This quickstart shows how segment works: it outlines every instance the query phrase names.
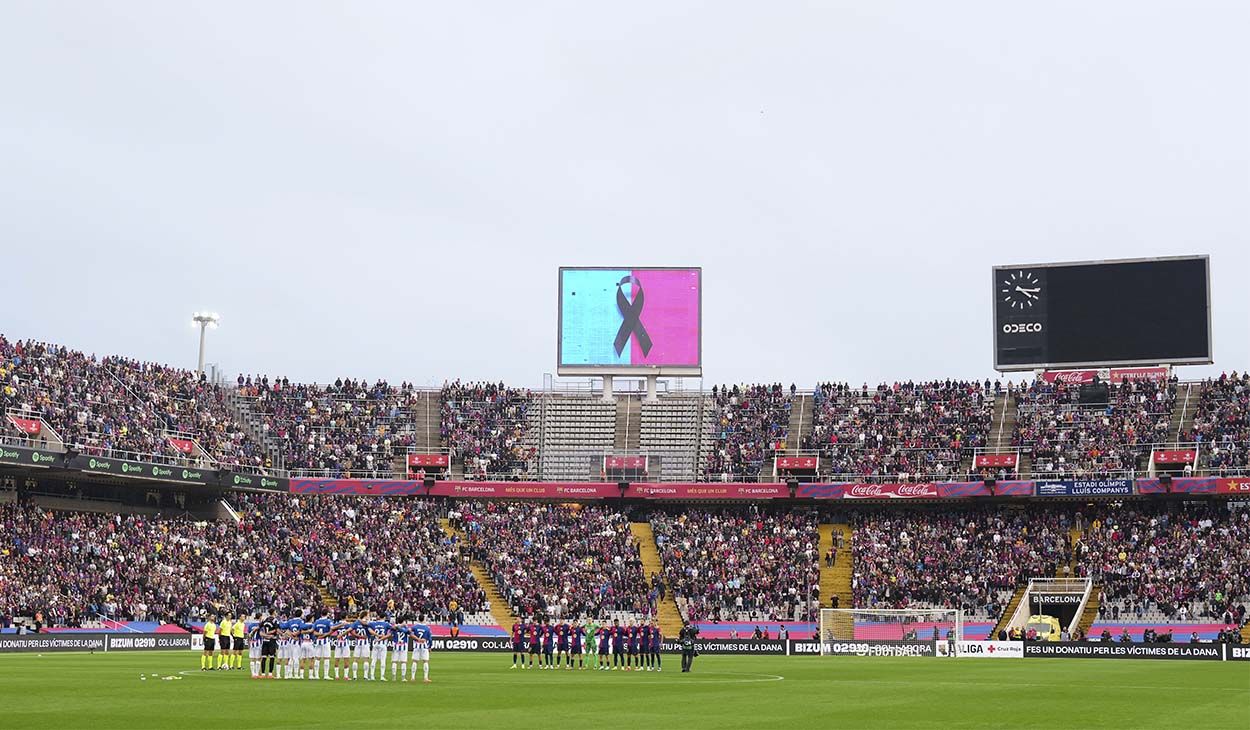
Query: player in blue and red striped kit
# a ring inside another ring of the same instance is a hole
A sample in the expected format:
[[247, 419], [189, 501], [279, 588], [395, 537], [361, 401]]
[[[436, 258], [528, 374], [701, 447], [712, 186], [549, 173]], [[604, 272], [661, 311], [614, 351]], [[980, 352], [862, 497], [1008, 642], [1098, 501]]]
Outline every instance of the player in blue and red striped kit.
[[529, 664], [529, 668], [534, 668], [535, 656], [539, 655], [541, 650], [540, 636], [541, 628], [537, 620], [533, 620], [528, 624]]
[[626, 660], [626, 671], [630, 671], [634, 669], [639, 657], [638, 654], [638, 643], [640, 636], [640, 630], [638, 626], [630, 625], [625, 628], [626, 634], [627, 655]]
[[579, 669], [586, 669], [583, 650], [583, 641], [585, 636], [586, 630], [581, 621], [577, 621], [571, 628], [571, 652], [569, 662], [569, 668], [572, 669], [572, 657], [576, 655]]
[[608, 660], [608, 656], [610, 652], [610, 645], [612, 638], [612, 631], [611, 627], [605, 626], [601, 626], [598, 631], [598, 670], [608, 671], [610, 669]]
[[525, 637], [526, 625], [522, 622], [518, 620], [513, 623], [511, 628], [512, 648], [513, 656], [511, 669], [517, 668], [518, 662], [518, 656], [522, 668], [524, 668]]
[[626, 657], [625, 652], [625, 646], [626, 632], [625, 628], [620, 625], [619, 619], [614, 619], [611, 629], [612, 649], [612, 670], [622, 669], [626, 669], [625, 662]]
[[571, 658], [569, 654], [570, 628], [566, 622], [562, 622], [555, 627], [557, 652], [556, 659], [556, 668], [563, 666], [571, 670]]
[[653, 665], [656, 672], [661, 671], [661, 653], [663, 637], [659, 626], [653, 618], [650, 628], [650, 647], [648, 672]]
[[551, 624], [550, 619], [544, 619], [541, 632], [542, 638], [542, 657], [544, 669], [554, 669], [554, 659], [555, 629]]

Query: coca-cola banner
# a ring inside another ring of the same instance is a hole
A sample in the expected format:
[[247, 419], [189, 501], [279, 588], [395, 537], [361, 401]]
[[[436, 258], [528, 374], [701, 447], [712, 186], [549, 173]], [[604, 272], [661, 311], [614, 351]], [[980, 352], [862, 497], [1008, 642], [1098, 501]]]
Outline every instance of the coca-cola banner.
[[857, 484], [847, 485], [842, 494], [842, 499], [895, 499], [940, 498], [941, 494], [936, 484], [929, 483], [886, 483], [882, 484]]
[[1126, 380], [1132, 381], [1141, 380], [1162, 380], [1168, 378], [1170, 374], [1169, 367], [1138, 367], [1136, 368], [1111, 368], [1109, 374], [1109, 379], [1114, 384], [1118, 384]]
[[1048, 383], [1073, 384], [1083, 384], [1092, 383], [1095, 378], [1106, 379], [1109, 374], [1107, 370], [1088, 369], [1081, 370], [1044, 371], [1040, 376], [1042, 380]]
[[777, 499], [790, 497], [787, 485], [780, 483], [630, 483], [625, 496], [632, 498], [659, 499]]

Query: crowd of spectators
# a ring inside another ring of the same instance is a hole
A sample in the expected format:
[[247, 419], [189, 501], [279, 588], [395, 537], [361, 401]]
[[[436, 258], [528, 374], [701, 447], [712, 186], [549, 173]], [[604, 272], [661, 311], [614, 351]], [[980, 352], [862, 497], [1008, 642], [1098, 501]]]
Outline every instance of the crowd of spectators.
[[738, 510], [688, 510], [675, 515], [657, 511], [650, 519], [666, 580], [689, 622], [781, 621], [814, 621], [819, 609], [819, 520], [811, 511], [769, 513], [753, 508]]
[[202, 375], [193, 371], [118, 357], [107, 357], [104, 362], [106, 368], [125, 384], [127, 393], [142, 400], [163, 427], [166, 434], [191, 439], [213, 460], [222, 466], [261, 472], [272, 466], [261, 446], [248, 437], [227, 406], [225, 392]]
[[960, 608], [968, 616], [996, 619], [1010, 594], [1033, 577], [1055, 577], [1061, 563], [1067, 563], [1070, 518], [1065, 511], [1051, 509], [1019, 510], [996, 507], [960, 510], [912, 510], [904, 508], [868, 510], [858, 513], [853, 520], [852, 546], [854, 565], [852, 585], [855, 607], [890, 609], [919, 608]]
[[[59, 345], [30, 341], [10, 342], [0, 334], [0, 412], [43, 421], [55, 431], [63, 443], [81, 453], [96, 455], [124, 452], [135, 459], [183, 464], [206, 457], [227, 466], [261, 469], [266, 465], [261, 448], [248, 439], [229, 413], [221, 391], [195, 372], [115, 357], [88, 355]], [[197, 442], [205, 454], [181, 452], [170, 440], [171, 435]]]
[[534, 451], [524, 444], [530, 395], [527, 390], [507, 387], [501, 383], [462, 383], [458, 380], [444, 385], [442, 391], [441, 422], [441, 439], [450, 450], [452, 458], [463, 458], [465, 478], [505, 478], [525, 474]]
[[1087, 575], [1103, 589], [1102, 616], [1108, 619], [1156, 619], [1168, 621], [1205, 620], [1230, 624], [1242, 623], [1250, 596], [1250, 509], [1229, 502], [1181, 503], [1168, 501], [1085, 507], [1086, 526], [1073, 554], [1077, 575]]
[[1220, 473], [1250, 468], [1250, 374], [1233, 372], [1202, 383], [1196, 413], [1190, 430], [1185, 440], [1198, 443], [1200, 468]]
[[263, 438], [276, 440], [280, 450], [283, 468], [295, 475], [341, 477], [348, 476], [380, 478], [394, 476], [394, 457], [406, 453], [406, 448], [413, 443], [416, 425], [413, 414], [419, 394], [411, 384], [405, 382], [396, 387], [380, 379], [371, 385], [363, 379], [340, 378], [327, 385], [294, 383], [285, 378], [240, 375], [237, 381], [238, 393], [251, 397], [248, 408], [262, 419]]
[[846, 478], [926, 481], [949, 478], [959, 473], [963, 459], [975, 448], [985, 445], [992, 418], [994, 392], [989, 381], [983, 383], [951, 380], [881, 384], [871, 390], [867, 384], [857, 388], [835, 383], [822, 383], [813, 392], [812, 427], [803, 438], [802, 449], [817, 452], [822, 460], [821, 473]]
[[444, 532], [438, 521], [447, 506], [436, 500], [398, 500], [387, 497], [251, 495], [239, 500], [244, 527], [265, 525], [283, 544], [289, 543], [291, 552], [306, 576], [322, 583], [339, 602], [339, 609], [351, 612], [358, 606], [374, 610], [385, 608], [391, 613], [424, 617], [438, 622], [446, 619], [453, 603], [462, 613], [473, 614], [488, 610], [487, 596], [474, 577], [459, 539]]
[[1081, 402], [1081, 385], [1039, 380], [1017, 392], [1017, 417], [1012, 444], [1032, 455], [1032, 470], [1035, 474], [1053, 476], [1087, 476], [1140, 470], [1151, 451], [1151, 444], [1169, 442], [1176, 388], [1174, 380], [1134, 380], [1108, 385], [1108, 402], [1090, 404]]
[[109, 373], [104, 359], [53, 344], [30, 341], [11, 343], [0, 335], [0, 403], [6, 413], [18, 412], [24, 418], [40, 418], [55, 430], [64, 443], [77, 447], [81, 453], [96, 454], [109, 450], [118, 450], [169, 457], [178, 455], [165, 436], [164, 425], [140, 398], [128, 392], [124, 383]]
[[444, 621], [453, 605], [467, 615], [488, 610], [485, 593], [471, 573], [457, 539], [444, 535], [438, 522], [440, 503], [390, 500], [378, 497], [307, 497], [235, 494], [231, 495], [239, 520], [208, 520], [185, 517], [53, 510], [17, 500], [0, 506], [0, 605], [15, 616], [42, 613], [49, 625], [72, 626], [99, 619], [154, 621], [185, 624], [203, 620], [215, 608], [250, 613], [259, 610], [285, 611], [321, 608], [322, 596], [308, 580], [321, 581], [348, 611], [360, 606]]
[[269, 525], [247, 520], [237, 527], [224, 521], [146, 515], [48, 510], [29, 503], [11, 502], [0, 507], [4, 538], [0, 543], [0, 603], [16, 615], [44, 614], [49, 625], [72, 626], [100, 618], [183, 623], [202, 619], [216, 604], [247, 612], [259, 607], [308, 606], [315, 596], [300, 579], [296, 561]]
[[609, 612], [649, 615], [655, 613], [656, 597], [642, 568], [638, 544], [632, 533], [627, 515], [614, 508], [589, 505], [504, 502], [457, 504], [454, 523], [463, 528], [471, 554], [484, 565], [516, 616], [547, 616], [553, 618], [605, 617]]
[[791, 404], [795, 389], [792, 384], [788, 393], [780, 383], [769, 385], [741, 385], [713, 387], [711, 399], [717, 414], [717, 422], [712, 447], [709, 452], [705, 472], [708, 480], [747, 481], [757, 479], [776, 451], [784, 449], [789, 425]]

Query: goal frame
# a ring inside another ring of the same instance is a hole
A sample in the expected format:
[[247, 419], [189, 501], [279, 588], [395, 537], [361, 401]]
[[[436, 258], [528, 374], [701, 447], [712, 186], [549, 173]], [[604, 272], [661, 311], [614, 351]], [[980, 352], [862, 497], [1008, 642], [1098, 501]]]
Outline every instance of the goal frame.
[[[917, 637], [916, 641], [932, 641], [932, 624], [949, 625], [949, 629], [954, 631], [953, 641], [962, 641], [964, 637], [963, 628], [963, 611], [959, 609], [942, 608], [882, 609], [821, 608], [819, 617], [817, 638], [821, 655], [827, 655], [829, 645], [834, 642], [847, 642], [876, 640], [895, 641], [899, 638], [884, 638], [878, 639], [854, 635], [856, 619], [872, 618], [879, 621], [885, 619], [886, 624], [895, 618], [899, 624], [911, 623], [925, 624], [924, 629]], [[948, 641], [948, 628], [940, 628], [939, 635], [941, 641]], [[849, 623], [852, 635], [848, 636], [840, 635]], [[844, 629], [840, 632], [834, 627], [839, 624]]]

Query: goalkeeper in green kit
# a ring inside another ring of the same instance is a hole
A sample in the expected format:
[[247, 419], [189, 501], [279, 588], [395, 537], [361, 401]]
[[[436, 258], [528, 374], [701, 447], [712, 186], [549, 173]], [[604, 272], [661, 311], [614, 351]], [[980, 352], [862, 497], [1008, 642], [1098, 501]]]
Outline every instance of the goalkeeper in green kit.
[[595, 619], [591, 618], [586, 620], [585, 631], [585, 639], [583, 643], [583, 647], [585, 667], [599, 669], [599, 657], [596, 650], [598, 639], [598, 634], [600, 627]]

